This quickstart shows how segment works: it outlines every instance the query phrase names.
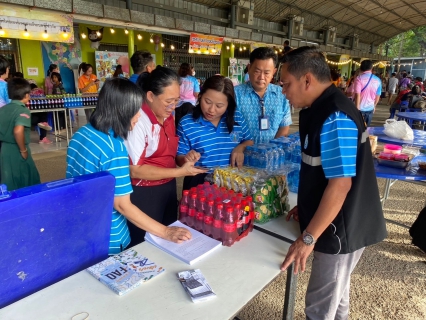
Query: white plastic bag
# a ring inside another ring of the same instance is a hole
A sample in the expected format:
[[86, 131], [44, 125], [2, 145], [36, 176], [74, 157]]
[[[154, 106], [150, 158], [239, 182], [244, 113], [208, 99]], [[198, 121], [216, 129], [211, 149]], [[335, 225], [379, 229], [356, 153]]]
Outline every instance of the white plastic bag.
[[384, 133], [388, 136], [394, 138], [405, 140], [412, 140], [414, 139], [414, 135], [413, 131], [405, 121], [397, 121], [394, 119], [387, 119], [384, 125]]

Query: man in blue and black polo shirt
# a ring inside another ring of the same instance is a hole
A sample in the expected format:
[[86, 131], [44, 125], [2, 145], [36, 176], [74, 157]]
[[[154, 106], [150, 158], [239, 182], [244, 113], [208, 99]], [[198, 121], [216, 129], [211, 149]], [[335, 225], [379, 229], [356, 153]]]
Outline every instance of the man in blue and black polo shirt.
[[350, 276], [360, 258], [365, 247], [382, 241], [387, 235], [379, 194], [368, 136], [362, 116], [353, 103], [337, 88], [331, 82], [330, 71], [324, 56], [318, 49], [307, 47], [301, 47], [284, 56], [281, 74], [283, 90], [292, 105], [301, 108], [299, 126], [302, 151], [302, 158], [297, 207], [291, 210], [287, 218], [294, 216], [295, 220], [299, 221], [302, 234], [291, 246], [281, 268], [283, 271], [294, 261], [295, 274], [300, 270], [304, 271], [307, 258], [314, 251], [312, 269], [307, 291], [305, 312], [308, 319], [347, 319], [349, 311], [349, 298]]

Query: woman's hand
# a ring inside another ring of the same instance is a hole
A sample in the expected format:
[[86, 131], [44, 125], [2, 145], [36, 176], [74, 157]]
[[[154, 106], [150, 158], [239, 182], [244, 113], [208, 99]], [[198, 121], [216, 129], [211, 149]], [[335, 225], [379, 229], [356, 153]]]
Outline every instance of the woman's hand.
[[240, 168], [243, 166], [244, 158], [244, 151], [246, 146], [240, 144], [234, 148], [231, 154], [231, 166]]
[[201, 157], [201, 154], [193, 150], [190, 150], [185, 156], [185, 162], [192, 162], [196, 163]]
[[205, 173], [209, 170], [207, 169], [202, 169], [195, 167], [194, 166], [195, 163], [193, 162], [185, 162], [181, 168], [183, 170], [184, 174], [184, 176], [194, 176], [200, 174]]
[[166, 227], [166, 230], [164, 239], [165, 239], [172, 242], [179, 243], [186, 241], [191, 239], [192, 236], [188, 229], [177, 227]]

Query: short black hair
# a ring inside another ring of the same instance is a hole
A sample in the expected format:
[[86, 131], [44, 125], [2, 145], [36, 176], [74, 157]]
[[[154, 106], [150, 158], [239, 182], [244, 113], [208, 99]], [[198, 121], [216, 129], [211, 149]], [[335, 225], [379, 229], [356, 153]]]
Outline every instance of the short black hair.
[[174, 70], [164, 67], [158, 67], [149, 74], [144, 75], [142, 86], [142, 90], [144, 99], [146, 100], [146, 95], [149, 90], [156, 96], [160, 95], [164, 92], [164, 88], [170, 86], [175, 82], [180, 83], [180, 78], [178, 74]]
[[396, 76], [396, 73], [394, 72], [390, 75], [392, 76]]
[[150, 52], [145, 50], [141, 50], [135, 52], [130, 59], [131, 66], [135, 74], [139, 74], [144, 71], [145, 71], [149, 63], [153, 62], [153, 58]]
[[54, 70], [58, 68], [58, 65], [56, 64], [50, 64], [50, 65], [47, 72], [47, 76], [51, 76], [50, 75], [53, 71]]
[[111, 78], [104, 83], [99, 95], [97, 105], [95, 110], [90, 117], [90, 124], [96, 129], [108, 135], [110, 129], [112, 129], [114, 133], [114, 137], [120, 137], [126, 140], [131, 124], [131, 120], [141, 108], [143, 102], [142, 93], [139, 87], [127, 79], [121, 78]]
[[10, 63], [8, 59], [2, 55], [0, 55], [0, 76], [4, 74], [6, 74], [7, 70], [10, 66]]
[[273, 49], [269, 47], [260, 47], [255, 49], [250, 53], [249, 60], [250, 58], [250, 63], [252, 63], [256, 60], [266, 60], [273, 59], [274, 65], [278, 64], [277, 63], [277, 55]]
[[298, 79], [309, 72], [312, 73], [319, 82], [323, 83], [331, 81], [330, 69], [327, 63], [324, 55], [322, 51], [313, 46], [303, 46], [291, 51], [283, 56], [282, 63], [288, 63], [288, 72]]
[[360, 65], [360, 69], [362, 72], [372, 70], [373, 66], [373, 62], [370, 60], [363, 60]]
[[31, 93], [31, 88], [30, 83], [26, 80], [22, 78], [13, 78], [8, 81], [8, 85], [7, 86], [9, 98], [13, 100], [23, 100], [27, 94]]
[[15, 72], [14, 74], [13, 72], [13, 77], [16, 78], [24, 78], [24, 76], [22, 72]]
[[53, 81], [53, 76], [56, 76], [58, 78], [59, 82], [62, 82], [62, 79], [60, 74], [56, 72], [52, 72], [50, 75], [50, 77]]
[[212, 90], [223, 93], [227, 97], [228, 103], [226, 114], [226, 123], [229, 133], [232, 133], [235, 122], [234, 118], [235, 112], [237, 107], [235, 99], [235, 93], [233, 84], [231, 80], [220, 75], [214, 75], [206, 80], [202, 87], [198, 97], [198, 101], [196, 105], [193, 110], [193, 120], [198, 119], [202, 114], [201, 106], [200, 105], [202, 97], [207, 90]]
[[30, 84], [31, 90], [38, 88], [36, 84], [32, 83]]
[[290, 44], [289, 40], [285, 40], [284, 43], [284, 45], [289, 45]]

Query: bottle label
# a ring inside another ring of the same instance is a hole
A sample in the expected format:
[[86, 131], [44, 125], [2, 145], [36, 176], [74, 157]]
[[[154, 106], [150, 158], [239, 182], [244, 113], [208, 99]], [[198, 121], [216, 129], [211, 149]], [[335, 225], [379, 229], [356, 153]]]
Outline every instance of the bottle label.
[[191, 217], [195, 217], [196, 213], [195, 209], [191, 208], [188, 210], [188, 215]]
[[182, 205], [180, 205], [180, 212], [183, 213], [187, 213], [188, 211], [188, 206]]
[[243, 220], [238, 220], [237, 223], [237, 228], [240, 229], [241, 228], [243, 224]]
[[213, 227], [218, 228], [222, 228], [222, 220], [213, 220]]
[[204, 223], [208, 225], [211, 225], [213, 222], [213, 217], [209, 216], [204, 216]]
[[202, 221], [204, 220], [204, 213], [202, 212], [197, 212], [196, 215], [196, 219]]
[[223, 227], [224, 232], [230, 233], [236, 231], [237, 227], [235, 223], [230, 224], [226, 223], [225, 224], [224, 222]]

